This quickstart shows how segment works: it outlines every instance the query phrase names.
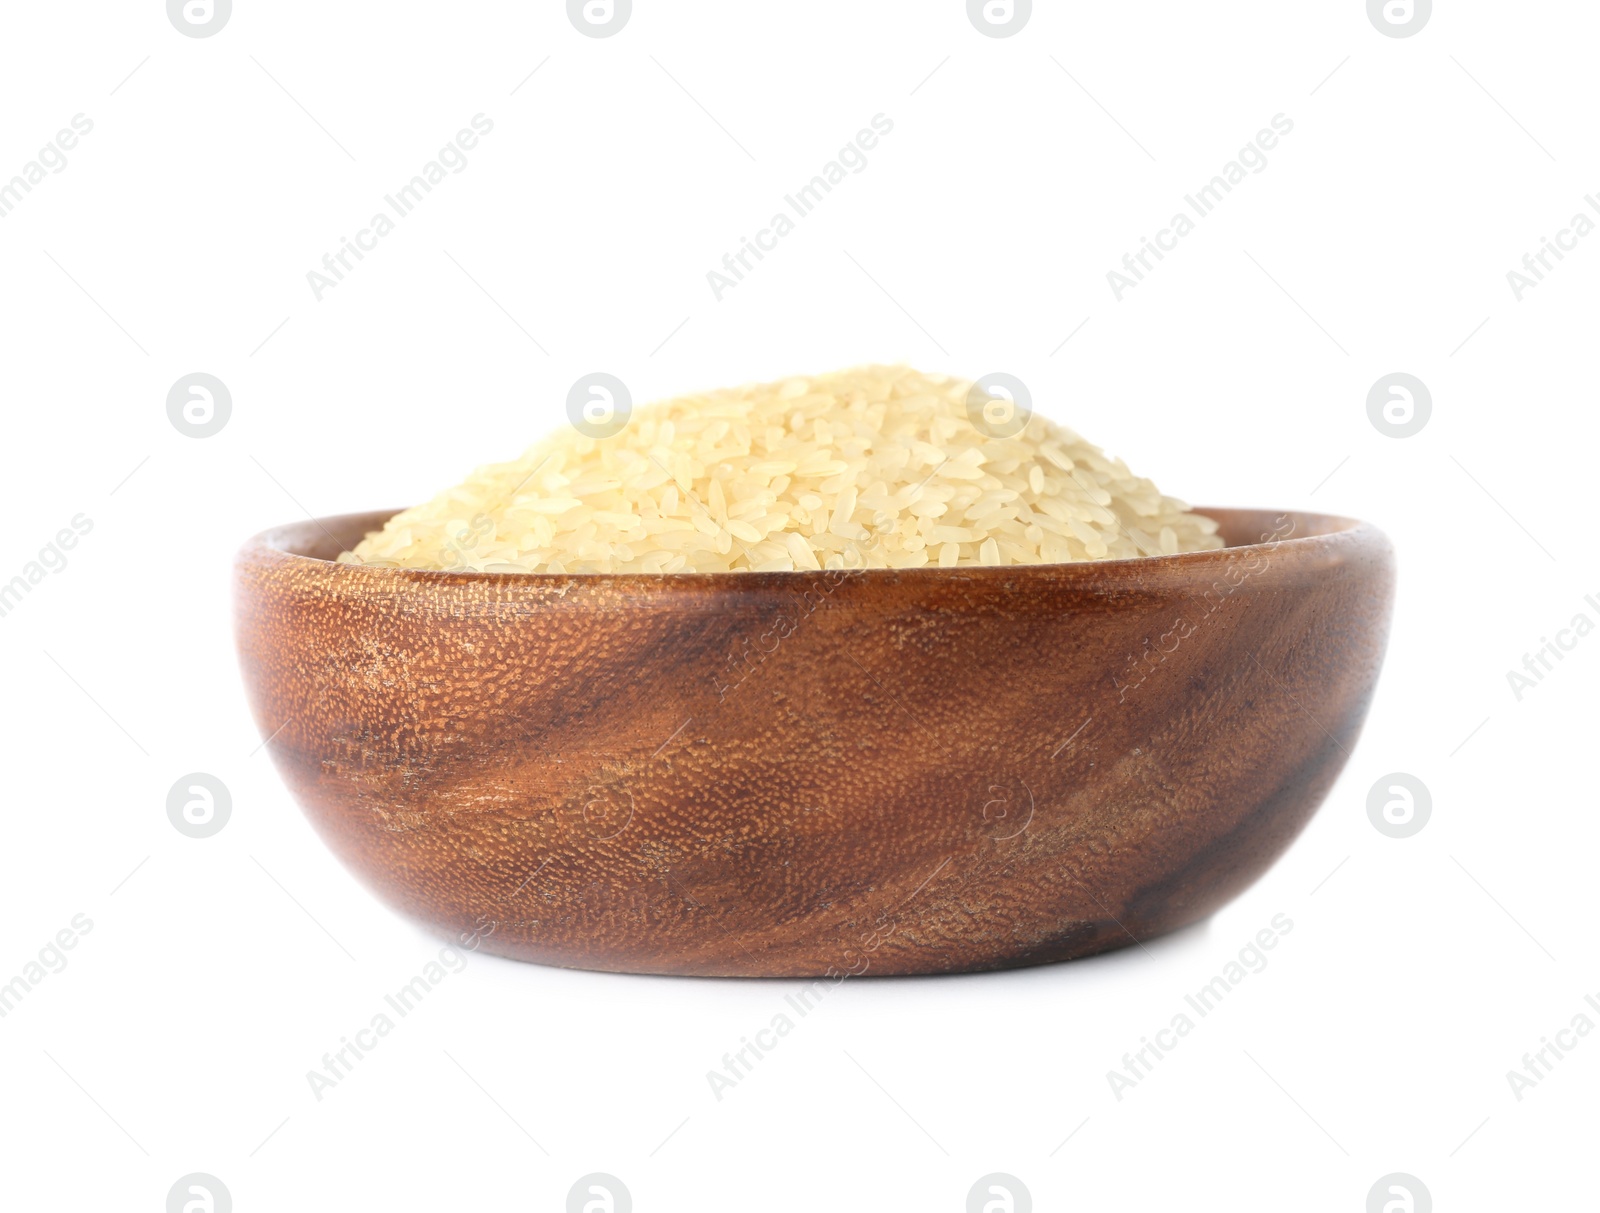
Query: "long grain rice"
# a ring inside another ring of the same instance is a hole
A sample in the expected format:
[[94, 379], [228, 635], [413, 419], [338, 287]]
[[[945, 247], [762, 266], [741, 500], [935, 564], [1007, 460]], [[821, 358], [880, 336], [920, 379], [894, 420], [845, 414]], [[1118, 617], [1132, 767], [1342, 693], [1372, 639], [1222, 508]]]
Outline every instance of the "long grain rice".
[[1031, 564], [1127, 558], [1220, 548], [1217, 526], [1061, 425], [1034, 414], [1012, 436], [994, 436], [983, 412], [968, 416], [970, 381], [898, 367], [870, 366], [829, 374], [690, 395], [636, 410], [620, 433], [593, 439], [568, 426], [513, 461], [481, 467], [459, 485], [398, 514], [339, 561], [415, 569], [567, 573], [664, 573]]

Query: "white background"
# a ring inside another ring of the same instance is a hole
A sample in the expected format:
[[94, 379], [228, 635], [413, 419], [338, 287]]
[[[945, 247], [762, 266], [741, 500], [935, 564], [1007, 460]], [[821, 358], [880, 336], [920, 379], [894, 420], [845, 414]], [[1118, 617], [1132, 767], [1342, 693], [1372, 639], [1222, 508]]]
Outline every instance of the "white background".
[[[1438, 1209], [1591, 1208], [1600, 1032], [1516, 1100], [1505, 1076], [1600, 993], [1594, 945], [1594, 693], [1600, 638], [1590, 636], [1518, 702], [1505, 674], [1600, 595], [1594, 527], [1596, 236], [1517, 301], [1505, 276], [1600, 191], [1593, 121], [1594, 5], [1449, 2], [1412, 38], [1380, 36], [1360, 3], [1043, 3], [1014, 37], [981, 37], [957, 1], [758, 3], [641, 1], [616, 37], [581, 37], [554, 0], [435, 5], [241, 0], [215, 37], [180, 37], [157, 1], [7, 5], [0, 40], [0, 181], [82, 112], [95, 128], [0, 224], [5, 507], [0, 581], [17, 574], [77, 513], [94, 528], [0, 625], [8, 792], [0, 873], [0, 982], [17, 975], [76, 913], [94, 922], [67, 960], [0, 1021], [0, 1135], [6, 1208], [160, 1210], [180, 1174], [219, 1176], [239, 1209], [561, 1209], [576, 1177], [600, 1169], [626, 1181], [637, 1209], [960, 1209], [979, 1175], [1004, 1170], [1025, 1182], [1037, 1208], [1362, 1210], [1376, 1178], [1401, 1170], [1424, 1180]], [[439, 943], [384, 909], [338, 866], [288, 797], [248, 716], [233, 657], [228, 578], [232, 552], [250, 533], [293, 518], [413, 503], [560, 424], [567, 385], [593, 369], [620, 375], [637, 399], [872, 360], [1022, 377], [1042, 409], [1194, 503], [1328, 510], [1377, 522], [1398, 546], [1401, 587], [1387, 663], [1362, 741], [1318, 817], [1260, 883], [1204, 926], [1095, 960], [990, 976], [849, 982], [719, 1103], [704, 1075], [779, 1010], [788, 983], [643, 978], [558, 971], [476, 955], [319, 1103], [304, 1076], [437, 953]], [[878, 112], [895, 122], [868, 162], [719, 303], [704, 276]], [[472, 157], [319, 303], [305, 277], [478, 112], [495, 123]], [[1279, 112], [1294, 133], [1120, 304], [1105, 276]], [[1229, 1000], [1119, 1102], [1105, 1077], [1280, 912], [1295, 928]], [[167, 788], [191, 770], [215, 773], [234, 794], [228, 827], [198, 842], [167, 823]], [[166, 390], [191, 370], [219, 375], [234, 396], [227, 428], [196, 441], [167, 422]], [[1396, 369], [1428, 383], [1434, 414], [1418, 436], [1395, 440], [1368, 422], [1367, 388]], [[1401, 770], [1432, 790], [1433, 818], [1416, 837], [1394, 841], [1368, 823], [1367, 789]]]

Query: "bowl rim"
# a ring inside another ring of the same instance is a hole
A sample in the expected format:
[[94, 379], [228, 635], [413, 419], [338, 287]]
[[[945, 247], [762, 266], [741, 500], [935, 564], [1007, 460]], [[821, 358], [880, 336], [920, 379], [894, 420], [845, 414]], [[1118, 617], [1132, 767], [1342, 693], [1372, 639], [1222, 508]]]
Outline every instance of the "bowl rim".
[[[1003, 580], [1046, 576], [1088, 581], [1125, 580], [1131, 575], [1193, 575], [1282, 547], [1308, 555], [1319, 550], [1388, 546], [1388, 539], [1375, 525], [1352, 517], [1301, 510], [1191, 505], [1190, 510], [1228, 525], [1267, 520], [1279, 528], [1285, 520], [1294, 520], [1289, 533], [1263, 532], [1260, 541], [1176, 554], [1024, 565], [801, 570], [655, 573], [514, 572], [420, 569], [345, 563], [298, 549], [319, 545], [324, 538], [339, 542], [335, 530], [356, 528], [375, 529], [405, 508], [337, 514], [288, 522], [256, 533], [237, 551], [236, 564], [270, 561], [349, 578], [368, 578], [372, 585], [403, 583], [440, 587], [476, 584], [498, 586], [588, 586], [706, 588], [798, 585], [823, 578], [892, 582], [927, 579], [937, 582]], [[1309, 529], [1294, 533], [1303, 522]]]

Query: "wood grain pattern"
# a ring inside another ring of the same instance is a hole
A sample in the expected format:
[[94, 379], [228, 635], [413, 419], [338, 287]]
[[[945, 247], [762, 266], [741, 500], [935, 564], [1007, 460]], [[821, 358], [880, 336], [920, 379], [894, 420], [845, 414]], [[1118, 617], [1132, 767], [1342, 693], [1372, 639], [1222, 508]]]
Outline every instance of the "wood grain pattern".
[[386, 902], [437, 931], [515, 958], [593, 969], [707, 975], [909, 974], [994, 969], [1086, 956], [1173, 930], [1206, 916], [1256, 879], [1304, 827], [1352, 749], [1381, 665], [1394, 587], [1390, 544], [1372, 526], [1322, 515], [1208, 510], [1232, 546], [1221, 551], [1096, 564], [821, 574], [499, 575], [354, 568], [329, 559], [389, 514], [341, 516], [272, 530], [246, 544], [236, 560], [237, 639], [257, 723], [288, 786], [333, 851]]

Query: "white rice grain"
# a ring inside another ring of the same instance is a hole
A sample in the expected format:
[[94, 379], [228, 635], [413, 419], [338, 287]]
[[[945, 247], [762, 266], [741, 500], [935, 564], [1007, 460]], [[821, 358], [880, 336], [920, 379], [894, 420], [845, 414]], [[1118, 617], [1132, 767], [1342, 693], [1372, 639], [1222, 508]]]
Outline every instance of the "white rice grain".
[[868, 366], [842, 372], [692, 395], [637, 409], [622, 432], [599, 440], [566, 428], [535, 445], [518, 460], [479, 468], [464, 482], [392, 518], [338, 560], [387, 567], [505, 572], [618, 573], [720, 572], [1029, 564], [1125, 558], [1220, 548], [1216, 522], [1193, 512], [1075, 434], [1035, 413], [1017, 434], [998, 438], [975, 427], [966, 407], [971, 381], [898, 367]]

